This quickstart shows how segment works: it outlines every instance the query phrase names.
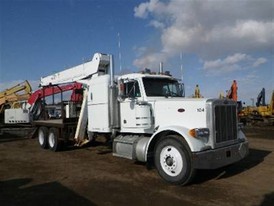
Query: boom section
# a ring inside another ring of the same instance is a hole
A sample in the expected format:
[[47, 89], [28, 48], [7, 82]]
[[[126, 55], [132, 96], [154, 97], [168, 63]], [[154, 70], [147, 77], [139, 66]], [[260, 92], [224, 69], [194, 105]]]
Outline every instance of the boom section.
[[105, 71], [109, 69], [110, 58], [109, 55], [99, 53], [95, 53], [92, 60], [68, 69], [62, 71], [46, 77], [42, 77], [41, 80], [41, 86], [53, 85], [60, 84], [69, 83], [81, 80], [86, 79], [97, 73], [107, 73], [110, 71]]

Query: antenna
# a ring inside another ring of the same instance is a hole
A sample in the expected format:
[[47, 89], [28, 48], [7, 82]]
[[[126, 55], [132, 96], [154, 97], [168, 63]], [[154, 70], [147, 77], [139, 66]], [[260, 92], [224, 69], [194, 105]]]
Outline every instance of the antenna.
[[183, 54], [181, 51], [180, 55], [180, 59], [181, 67], [180, 65], [181, 73], [181, 80], [183, 83]]
[[118, 43], [119, 57], [119, 61], [120, 73], [122, 70], [122, 62], [121, 64], [122, 61], [121, 48], [120, 34], [118, 31], [117, 35], [118, 39]]

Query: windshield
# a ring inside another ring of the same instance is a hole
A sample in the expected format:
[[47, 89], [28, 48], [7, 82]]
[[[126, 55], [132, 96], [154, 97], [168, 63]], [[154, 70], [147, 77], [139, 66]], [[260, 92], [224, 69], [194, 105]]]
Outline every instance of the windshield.
[[168, 96], [175, 97], [182, 97], [182, 93], [180, 89], [179, 83], [175, 80], [166, 78], [158, 78], [144, 77], [143, 80], [143, 82], [145, 90], [147, 96], [159, 96], [170, 97]]

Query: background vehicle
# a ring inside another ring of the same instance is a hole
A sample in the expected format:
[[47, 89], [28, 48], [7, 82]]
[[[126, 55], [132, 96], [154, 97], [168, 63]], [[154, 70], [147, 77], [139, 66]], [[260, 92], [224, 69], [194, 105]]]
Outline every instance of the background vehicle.
[[256, 103], [256, 106], [247, 106], [242, 108], [239, 113], [239, 120], [245, 124], [250, 124], [257, 125], [255, 124], [273, 125], [274, 123], [274, 91], [272, 91], [272, 93], [269, 104], [265, 104], [265, 90], [264, 87], [258, 95]]
[[26, 110], [24, 110], [25, 104], [26, 100], [27, 101], [31, 94], [32, 89], [28, 81], [27, 80], [25, 81], [5, 90], [1, 92], [0, 93], [0, 115], [1, 123], [2, 123], [5, 117], [5, 113], [8, 109], [10, 111], [12, 110], [16, 112], [17, 116], [18, 122], [22, 123], [26, 123], [30, 120], [29, 119], [28, 115], [26, 115]]

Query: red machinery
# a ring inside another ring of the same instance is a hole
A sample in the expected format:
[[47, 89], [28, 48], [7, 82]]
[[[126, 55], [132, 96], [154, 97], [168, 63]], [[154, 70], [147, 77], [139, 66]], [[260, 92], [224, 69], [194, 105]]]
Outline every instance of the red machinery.
[[237, 91], [238, 89], [236, 80], [233, 80], [233, 82], [231, 86], [231, 89], [228, 91], [227, 98], [231, 99], [237, 102]]
[[37, 119], [41, 112], [41, 100], [46, 97], [72, 90], [72, 95], [71, 93], [70, 101], [74, 102], [78, 102], [82, 101], [83, 96], [82, 91], [83, 93], [82, 84], [78, 83], [70, 83], [72, 84], [56, 85], [51, 85], [43, 87], [40, 89], [31, 94], [30, 98], [28, 100], [28, 104], [30, 112], [33, 114], [34, 119]]
[[40, 99], [45, 97], [50, 96], [54, 94], [58, 94], [59, 93], [68, 91], [73, 90], [72, 94], [71, 95], [71, 101], [81, 101], [83, 95], [76, 91], [82, 90], [82, 84], [78, 83], [73, 83], [71, 84], [62, 85], [54, 86], [50, 86], [44, 87], [38, 90], [33, 93], [32, 94], [28, 100], [28, 104], [31, 106], [32, 106]]

